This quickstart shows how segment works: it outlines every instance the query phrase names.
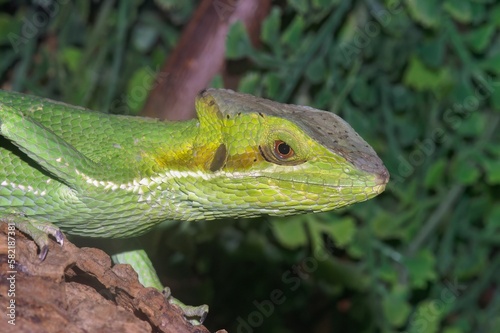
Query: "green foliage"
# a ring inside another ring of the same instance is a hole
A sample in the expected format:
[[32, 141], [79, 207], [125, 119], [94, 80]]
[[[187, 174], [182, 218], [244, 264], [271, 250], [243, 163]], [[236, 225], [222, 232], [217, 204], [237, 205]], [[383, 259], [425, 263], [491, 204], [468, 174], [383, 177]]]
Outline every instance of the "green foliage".
[[[251, 77], [251, 89], [243, 89], [275, 99], [310, 105], [338, 112], [374, 146], [388, 166], [393, 180], [387, 193], [376, 199], [340, 212], [288, 219], [282, 223], [273, 222], [271, 228], [278, 242], [288, 250], [315, 245], [326, 237], [335, 243], [335, 247], [344, 251], [361, 271], [372, 278], [365, 291], [381, 302], [382, 312], [372, 311], [373, 322], [365, 324], [363, 331], [395, 332], [405, 329], [410, 332], [490, 331], [494, 327], [479, 323], [474, 316], [481, 311], [475, 304], [482, 293], [492, 292], [496, 282], [484, 278], [482, 288], [474, 288], [486, 271], [500, 273], [499, 261], [493, 257], [500, 242], [498, 206], [499, 153], [488, 149], [489, 142], [498, 142], [500, 82], [498, 78], [499, 50], [494, 43], [500, 39], [497, 21], [500, 4], [453, 0], [449, 1], [389, 1], [382, 7], [377, 2], [342, 2], [319, 22], [311, 19], [312, 10], [305, 1], [289, 2], [294, 9], [274, 7], [263, 26], [263, 47], [258, 50], [248, 47], [242, 55], [253, 60], [257, 68], [246, 75], [240, 87], [246, 87]], [[487, 316], [491, 323], [497, 316], [490, 310]], [[339, 297], [337, 288], [329, 291], [333, 297]], [[325, 279], [319, 272], [315, 276], [319, 282]], [[498, 306], [498, 301], [492, 301], [486, 307]], [[441, 296], [452, 291], [453, 298]]]
[[[500, 5], [497, 1], [447, 0], [367, 0], [292, 0], [275, 2], [261, 29], [261, 48], [253, 49], [242, 24], [234, 24], [227, 39], [227, 57], [232, 60], [249, 59], [251, 64], [240, 81], [239, 90], [285, 102], [305, 104], [339, 113], [376, 149], [392, 175], [387, 192], [374, 199], [339, 211], [281, 219], [273, 218], [166, 226], [154, 235], [159, 242], [149, 242], [168, 281], [178, 282], [173, 294], [190, 303], [209, 303], [212, 309], [206, 325], [236, 332], [246, 325], [257, 332], [435, 332], [454, 333], [498, 331], [500, 320], [498, 289], [500, 232], [500, 134]], [[30, 30], [34, 14], [41, 9], [33, 5], [20, 5], [0, 14], [0, 72], [3, 88], [11, 88], [111, 112], [130, 113], [139, 110], [158, 69], [175, 44], [194, 7], [194, 1], [99, 2], [77, 1], [64, 4], [42, 25]], [[213, 83], [221, 86], [220, 76]]]

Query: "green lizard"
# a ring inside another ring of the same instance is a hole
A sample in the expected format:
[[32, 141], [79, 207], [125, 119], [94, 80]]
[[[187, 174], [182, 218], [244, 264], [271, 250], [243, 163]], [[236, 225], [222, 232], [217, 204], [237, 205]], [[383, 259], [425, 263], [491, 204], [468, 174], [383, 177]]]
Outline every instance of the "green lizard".
[[[110, 115], [41, 98], [0, 90], [0, 221], [14, 223], [17, 228], [32, 237], [39, 246], [42, 260], [47, 254], [48, 233], [62, 245], [62, 231], [76, 235], [107, 238], [124, 238], [140, 235], [165, 220], [206, 220], [227, 217], [253, 217], [264, 214], [280, 216], [330, 210], [374, 197], [385, 189], [389, 174], [374, 150], [344, 121], [334, 114], [302, 106], [282, 104], [233, 91], [209, 89], [200, 93], [196, 101], [197, 119], [180, 122], [166, 122], [138, 117]], [[161, 284], [142, 251], [117, 255], [116, 260], [131, 263], [137, 269], [143, 284], [161, 289]]]

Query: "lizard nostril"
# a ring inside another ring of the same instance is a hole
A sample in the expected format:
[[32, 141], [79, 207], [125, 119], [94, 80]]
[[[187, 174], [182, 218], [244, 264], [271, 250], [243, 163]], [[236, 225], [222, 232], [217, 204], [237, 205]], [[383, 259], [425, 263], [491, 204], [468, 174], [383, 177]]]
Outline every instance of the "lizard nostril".
[[380, 172], [376, 174], [376, 183], [379, 185], [383, 185], [387, 184], [390, 178], [390, 175], [388, 171], [384, 166], [383, 168]]

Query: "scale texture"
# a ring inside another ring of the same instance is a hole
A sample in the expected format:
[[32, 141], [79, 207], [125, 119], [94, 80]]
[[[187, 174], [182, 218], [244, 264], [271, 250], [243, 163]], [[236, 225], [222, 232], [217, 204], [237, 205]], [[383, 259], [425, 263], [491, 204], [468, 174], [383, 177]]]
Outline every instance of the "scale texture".
[[302, 106], [287, 105], [227, 90], [208, 89], [198, 96], [196, 104], [198, 119], [181, 122], [163, 122], [145, 118], [105, 114], [41, 98], [0, 90], [0, 216], [23, 216], [31, 220], [48, 222], [71, 234], [98, 237], [128, 237], [141, 234], [164, 220], [193, 220], [229, 217], [251, 217], [264, 214], [285, 215], [329, 210], [366, 200], [382, 192], [389, 178], [386, 168], [371, 147], [344, 121], [334, 114]]

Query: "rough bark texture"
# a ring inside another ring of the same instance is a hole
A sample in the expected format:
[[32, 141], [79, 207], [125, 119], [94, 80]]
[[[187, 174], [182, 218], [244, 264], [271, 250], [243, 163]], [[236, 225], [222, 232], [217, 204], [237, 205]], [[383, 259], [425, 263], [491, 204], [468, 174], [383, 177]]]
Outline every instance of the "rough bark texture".
[[[122, 333], [163, 332], [189, 332], [206, 333], [210, 332], [203, 326], [194, 326], [185, 320], [180, 309], [168, 303], [160, 292], [152, 288], [145, 288], [138, 282], [137, 275], [129, 265], [113, 265], [109, 256], [101, 250], [90, 248], [78, 248], [66, 239], [63, 247], [52, 241], [46, 258], [42, 263], [38, 257], [36, 244], [19, 231], [15, 231], [15, 246], [16, 264], [14, 269], [18, 273], [10, 273], [13, 269], [8, 265], [7, 228], [6, 223], [0, 223], [0, 307], [2, 311], [2, 320], [0, 320], [0, 332], [70, 332], [74, 333], [87, 332], [118, 332]], [[8, 323], [8, 307], [11, 301], [15, 299], [15, 326]], [[15, 297], [8, 297], [9, 290], [15, 292]], [[9, 278], [15, 275], [15, 283]]]
[[257, 45], [262, 20], [266, 17], [270, 6], [270, 0], [203, 0], [185, 29], [178, 44], [158, 75], [154, 89], [150, 93], [141, 115], [163, 119], [176, 120], [190, 119], [194, 117], [194, 100], [198, 92], [205, 89], [215, 75], [223, 70], [226, 38], [230, 25], [240, 19], [245, 25], [253, 44]]

